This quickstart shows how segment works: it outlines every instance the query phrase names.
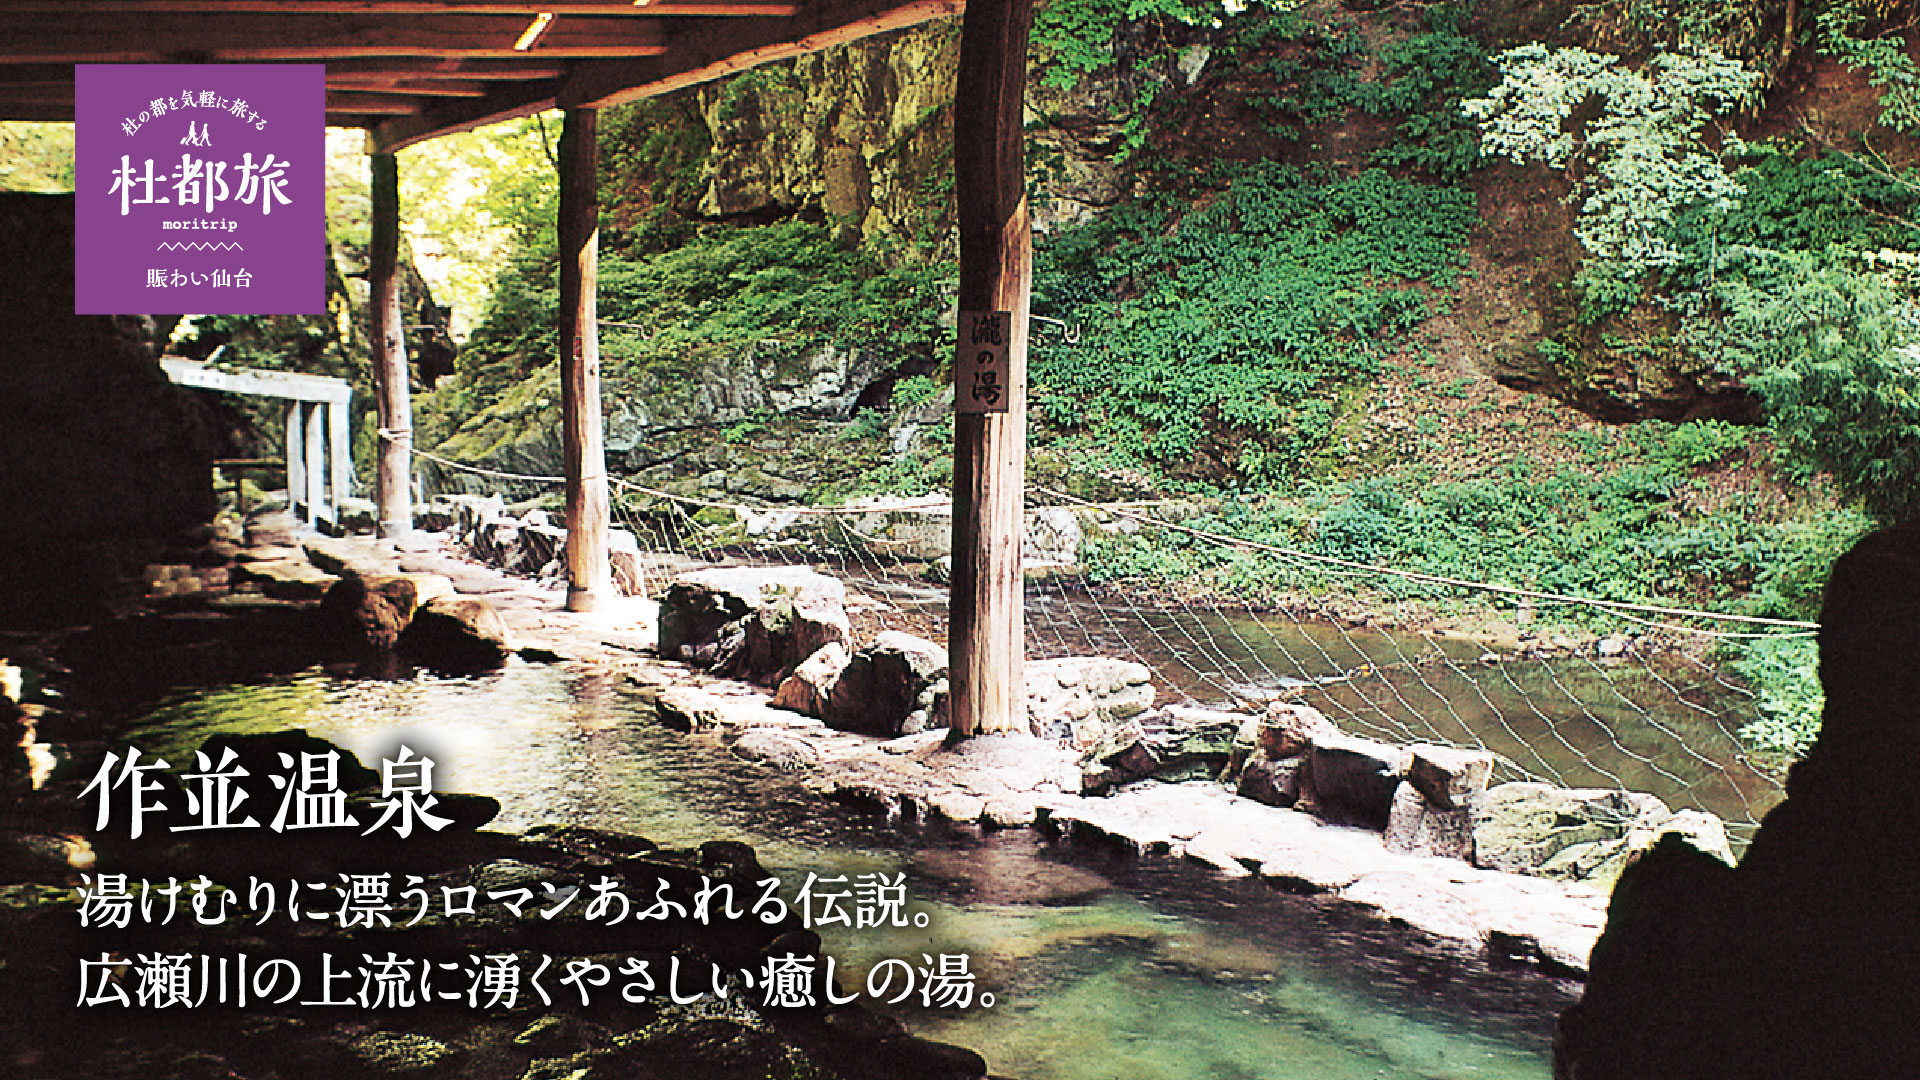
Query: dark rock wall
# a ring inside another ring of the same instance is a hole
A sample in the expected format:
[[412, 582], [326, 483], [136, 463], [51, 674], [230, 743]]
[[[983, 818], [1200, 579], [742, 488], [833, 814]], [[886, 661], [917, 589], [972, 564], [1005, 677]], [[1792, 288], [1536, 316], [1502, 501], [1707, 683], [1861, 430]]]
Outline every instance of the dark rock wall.
[[196, 402], [168, 382], [152, 354], [153, 321], [145, 316], [75, 316], [72, 196], [0, 194], [0, 293], [7, 301], [0, 323], [0, 625], [81, 616], [118, 573], [141, 559], [140, 543], [207, 521], [214, 513], [209, 468], [217, 443]]
[[1585, 999], [1560, 1019], [1555, 1075], [1572, 1080], [1916, 1077], [1920, 1069], [1920, 861], [1913, 856], [1920, 833], [1920, 691], [1920, 521], [1867, 537], [1838, 563], [1829, 586], [1821, 630], [1822, 680], [1827, 695], [1822, 736], [1790, 776], [1787, 801], [1769, 814], [1739, 868], [1732, 870], [1670, 837], [1622, 876], [1610, 907], [1607, 930], [1594, 951]]

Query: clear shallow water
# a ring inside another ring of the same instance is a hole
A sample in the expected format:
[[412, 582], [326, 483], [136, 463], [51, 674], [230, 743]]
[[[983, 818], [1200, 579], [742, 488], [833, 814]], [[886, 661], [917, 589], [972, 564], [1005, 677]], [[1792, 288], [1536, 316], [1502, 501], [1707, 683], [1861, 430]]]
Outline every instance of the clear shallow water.
[[1537, 778], [1572, 787], [1621, 788], [1658, 795], [1674, 809], [1707, 809], [1724, 820], [1739, 843], [1784, 796], [1778, 777], [1747, 757], [1736, 731], [1757, 716], [1749, 695], [1719, 678], [1710, 667], [1685, 661], [1605, 662], [1580, 656], [1481, 664], [1482, 646], [1470, 642], [1249, 614], [1229, 607], [1160, 608], [1029, 590], [1030, 651], [1047, 655], [1128, 655], [1153, 668], [1161, 684], [1205, 705], [1271, 696], [1289, 683], [1333, 680], [1294, 690], [1300, 700], [1320, 708], [1345, 730], [1401, 744], [1428, 741], [1485, 747], [1506, 762], [1498, 779]]
[[997, 1074], [1029, 1080], [1345, 1080], [1349, 1078], [1545, 1078], [1553, 1016], [1570, 1001], [1569, 987], [1531, 976], [1413, 954], [1385, 932], [1321, 901], [1277, 894], [1254, 882], [1228, 882], [1184, 867], [1116, 861], [1097, 852], [1063, 853], [1026, 830], [985, 836], [858, 818], [805, 794], [793, 778], [733, 759], [716, 737], [671, 733], [621, 677], [516, 663], [496, 677], [348, 683], [319, 676], [200, 694], [163, 707], [129, 740], [154, 753], [181, 754], [215, 731], [303, 727], [375, 761], [403, 741], [437, 761], [436, 787], [492, 794], [505, 804], [498, 828], [562, 822], [633, 832], [670, 846], [724, 838], [752, 843], [767, 868], [796, 883], [808, 873], [906, 872], [912, 906], [931, 915], [928, 928], [824, 935], [849, 984], [881, 958], [964, 951], [997, 1003], [992, 1009], [903, 1011], [901, 1015], [920, 1034], [974, 1047]]

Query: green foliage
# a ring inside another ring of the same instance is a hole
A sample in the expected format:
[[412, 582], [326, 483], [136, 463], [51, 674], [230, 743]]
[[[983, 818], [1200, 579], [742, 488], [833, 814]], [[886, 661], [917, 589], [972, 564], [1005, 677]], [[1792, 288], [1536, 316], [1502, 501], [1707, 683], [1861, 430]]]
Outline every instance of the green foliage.
[[898, 405], [909, 408], [919, 407], [936, 398], [940, 392], [940, 385], [927, 375], [909, 375], [898, 380], [894, 385], [892, 399]]
[[768, 226], [709, 230], [682, 247], [650, 257], [603, 259], [600, 269], [600, 301], [606, 318], [643, 323], [654, 328], [627, 357], [632, 363], [677, 356], [686, 348], [718, 343], [774, 342], [785, 355], [798, 355], [821, 343], [871, 347], [898, 354], [931, 355], [938, 337], [935, 321], [943, 305], [937, 298], [946, 269], [909, 263], [887, 264], [872, 250], [843, 248], [824, 225], [793, 221]]
[[[603, 253], [600, 262], [598, 300], [601, 319], [631, 324], [642, 329], [610, 328], [601, 335], [603, 361], [610, 373], [676, 363], [705, 349], [756, 347], [782, 357], [798, 357], [822, 344], [868, 347], [929, 363], [939, 336], [935, 321], [944, 304], [939, 295], [946, 268], [884, 262], [876, 252], [836, 245], [826, 227], [799, 221], [766, 226], [708, 228], [680, 247], [658, 254]], [[518, 259], [497, 279], [487, 313], [458, 359], [459, 371], [444, 403], [457, 414], [479, 408], [556, 356], [557, 269], [550, 260]]]
[[551, 258], [543, 260], [521, 257], [513, 259], [495, 279], [480, 321], [456, 359], [456, 376], [437, 391], [445, 414], [460, 418], [484, 408], [520, 379], [544, 366], [557, 356], [557, 323], [559, 312], [556, 266]]
[[1799, 28], [1787, 26], [1780, 0], [1602, 0], [1578, 9], [1576, 17], [1587, 24], [1594, 46], [1622, 54], [1643, 55], [1652, 52], [1711, 48], [1768, 72], [1769, 83], [1777, 66], [1785, 60], [1778, 38], [1784, 28], [1797, 33]]
[[1669, 278], [1669, 289], [1707, 290], [1729, 273], [1746, 276], [1769, 273], [1769, 268], [1748, 257], [1745, 248], [1806, 252], [1830, 256], [1906, 247], [1914, 237], [1908, 221], [1920, 197], [1920, 191], [1903, 179], [1872, 168], [1850, 155], [1831, 153], [1802, 156], [1787, 149], [1749, 144], [1747, 163], [1734, 175], [1744, 192], [1735, 206], [1721, 211], [1693, 210], [1679, 217], [1674, 237], [1682, 256]]
[[738, 120], [765, 106], [774, 110], [776, 121], [781, 114], [797, 108], [797, 99], [804, 91], [794, 76], [790, 63], [758, 65], [728, 79], [721, 85], [716, 107], [720, 119], [729, 121]]
[[729, 425], [721, 431], [724, 442], [737, 445], [745, 442], [766, 429], [773, 415], [767, 410], [759, 410], [747, 418]]
[[1244, 9], [1245, 3], [1220, 4], [1212, 0], [1052, 0], [1035, 10], [1029, 37], [1041, 82], [1060, 89], [1071, 88], [1082, 79], [1115, 64], [1114, 40], [1119, 27], [1126, 22], [1163, 22], [1189, 26], [1205, 25], [1218, 19], [1223, 12], [1231, 14]]
[[[1683, 257], [1674, 240], [1674, 224], [1681, 215], [1704, 210], [1722, 214], [1734, 207], [1742, 190], [1703, 138], [1708, 120], [1750, 102], [1758, 90], [1759, 75], [1714, 51], [1658, 54], [1640, 72], [1619, 65], [1618, 58], [1578, 49], [1531, 44], [1504, 52], [1498, 60], [1503, 79], [1486, 97], [1466, 102], [1464, 109], [1481, 126], [1483, 151], [1521, 162], [1537, 161], [1556, 168], [1584, 167], [1576, 182], [1581, 203], [1575, 232], [1591, 257], [1582, 269], [1582, 281], [1638, 282], [1646, 269], [1672, 267]], [[1598, 98], [1600, 116], [1581, 127], [1568, 124], [1578, 109]]]
[[1079, 341], [1036, 349], [1031, 363], [1035, 402], [1053, 424], [1100, 433], [1097, 440], [1158, 469], [1190, 472], [1197, 455], [1214, 455], [1234, 483], [1265, 484], [1299, 476], [1332, 436], [1340, 387], [1373, 372], [1382, 344], [1427, 316], [1431, 300], [1413, 283], [1447, 286], [1459, 264], [1475, 208], [1470, 194], [1411, 182], [1377, 171], [1317, 184], [1289, 167], [1265, 163], [1251, 167], [1206, 207], [1178, 218], [1169, 204], [1147, 199], [1116, 211], [1100, 223], [1056, 237], [1037, 255], [1035, 310], [1088, 328]]
[[1729, 309], [1723, 345], [1735, 369], [1745, 372], [1785, 450], [1800, 462], [1831, 472], [1843, 492], [1860, 499], [1871, 515], [1891, 523], [1920, 512], [1920, 340], [1914, 296], [1894, 283], [1893, 275], [1865, 272], [1798, 253], [1771, 256], [1777, 270], [1768, 290], [1735, 281], [1722, 292]]
[[649, 99], [603, 111], [597, 132], [600, 155], [599, 179], [603, 211], [602, 250], [622, 249], [634, 254], [668, 250], [692, 238], [694, 230], [687, 221], [704, 189], [704, 168], [711, 145], [711, 137], [694, 104], [676, 100]]
[[547, 254], [556, 250], [557, 171], [553, 157], [559, 126], [553, 114], [543, 114], [433, 139], [400, 152], [400, 195], [406, 237], [416, 262], [443, 302], [452, 302], [463, 324], [470, 312], [481, 311], [500, 263], [530, 253]]
[[1910, 54], [1906, 34], [1912, 24], [1884, 18], [1892, 5], [1874, 3], [1869, 0], [1831, 0], [1815, 14], [1816, 36], [1821, 51], [1868, 73], [1869, 84], [1881, 91], [1881, 123], [1907, 133], [1920, 126], [1920, 66]]
[[1755, 690], [1760, 718], [1740, 728], [1739, 738], [1752, 750], [1781, 762], [1802, 758], [1819, 733], [1825, 697], [1818, 676], [1818, 645], [1812, 637], [1761, 638], [1730, 649], [1729, 667]]
[[[1858, 514], [1830, 513], [1771, 522], [1691, 508], [1692, 466], [1661, 448], [1651, 455], [1632, 445], [1638, 440], [1661, 447], [1672, 437], [1670, 428], [1616, 444], [1604, 467], [1545, 467], [1522, 459], [1494, 474], [1441, 482], [1419, 469], [1316, 486], [1296, 498], [1237, 501], [1187, 524], [1210, 531], [1363, 563], [1607, 600], [1665, 602], [1784, 617], [1807, 617], [1834, 558], [1869, 526]], [[1326, 570], [1276, 556], [1218, 548], [1197, 564], [1184, 558], [1191, 541], [1170, 532], [1147, 532], [1106, 542], [1096, 556], [1102, 579], [1141, 574], [1155, 584], [1215, 590], [1256, 601], [1273, 599], [1291, 588], [1369, 590], [1383, 598], [1480, 604], [1485, 596], [1444, 586], [1386, 578], [1329, 577]], [[1569, 608], [1561, 616], [1578, 621], [1583, 613]]]
[[1281, 137], [1298, 138], [1300, 125], [1322, 124], [1341, 119], [1364, 98], [1367, 86], [1357, 76], [1366, 58], [1366, 46], [1353, 23], [1343, 20], [1327, 22], [1294, 9], [1271, 13], [1232, 39], [1239, 49], [1255, 43], [1268, 49], [1283, 42], [1290, 47], [1267, 59], [1259, 69], [1272, 85], [1272, 92], [1255, 98], [1254, 103], [1271, 118], [1268, 129]]
[[19, 121], [0, 121], [0, 190], [32, 192], [68, 192], [74, 189], [73, 128], [71, 124]]
[[1648, 420], [1633, 426], [1629, 433], [1630, 440], [1656, 464], [1674, 472], [1680, 472], [1714, 467], [1745, 448], [1751, 435], [1747, 429], [1721, 421], [1703, 420], [1675, 424], [1657, 420]]
[[883, 435], [888, 429], [888, 417], [886, 412], [880, 409], [869, 408], [859, 411], [851, 421], [839, 431], [837, 436], [840, 440], [850, 442], [861, 442], [874, 440]]
[[1458, 177], [1470, 171], [1479, 161], [1479, 132], [1462, 110], [1463, 101], [1487, 93], [1495, 83], [1496, 68], [1483, 46], [1457, 29], [1457, 11], [1437, 7], [1430, 12], [1428, 31], [1386, 44], [1379, 49], [1380, 78], [1365, 84], [1359, 102], [1371, 115], [1403, 115], [1395, 141], [1375, 153], [1375, 160], [1384, 165], [1410, 166], [1440, 177]]

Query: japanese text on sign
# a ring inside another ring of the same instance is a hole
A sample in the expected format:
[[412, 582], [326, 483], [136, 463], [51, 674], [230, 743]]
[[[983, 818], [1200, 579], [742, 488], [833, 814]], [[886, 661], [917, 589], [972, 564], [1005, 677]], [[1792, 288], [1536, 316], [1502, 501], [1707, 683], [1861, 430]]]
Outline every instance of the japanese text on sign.
[[1012, 330], [1012, 313], [1007, 311], [963, 311], [959, 313], [954, 371], [956, 414], [1004, 413], [1008, 411], [1012, 392], [1009, 348]]

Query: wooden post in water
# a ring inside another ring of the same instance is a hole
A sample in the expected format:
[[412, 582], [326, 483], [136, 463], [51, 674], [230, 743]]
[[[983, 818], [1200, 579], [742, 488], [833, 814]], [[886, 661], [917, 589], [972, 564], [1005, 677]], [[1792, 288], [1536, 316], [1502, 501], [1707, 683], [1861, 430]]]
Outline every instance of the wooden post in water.
[[566, 479], [566, 560], [569, 574], [568, 611], [591, 611], [611, 590], [608, 533], [609, 504], [604, 458], [597, 334], [597, 110], [589, 108], [566, 109], [558, 156], [559, 189], [560, 307], [559, 337], [563, 415], [564, 472]]
[[955, 106], [954, 155], [961, 259], [958, 306], [962, 313], [1006, 312], [1006, 373], [983, 385], [1005, 393], [1005, 412], [966, 412], [983, 386], [966, 368], [966, 338], [955, 360], [956, 410], [950, 620], [951, 723], [958, 735], [1025, 729], [1023, 584], [1021, 562], [1026, 423], [1026, 347], [1032, 253], [1023, 161], [1023, 97], [1032, 0], [969, 0], [964, 16]]
[[378, 534], [384, 537], [399, 537], [411, 531], [410, 457], [412, 440], [410, 389], [397, 270], [399, 238], [399, 204], [396, 155], [390, 153], [371, 154], [371, 228], [369, 262], [374, 376], [379, 433], [375, 466]]

